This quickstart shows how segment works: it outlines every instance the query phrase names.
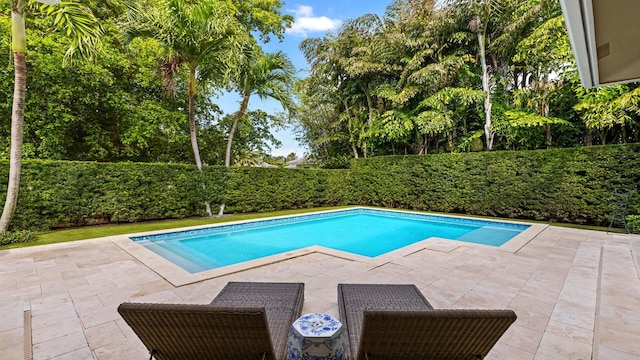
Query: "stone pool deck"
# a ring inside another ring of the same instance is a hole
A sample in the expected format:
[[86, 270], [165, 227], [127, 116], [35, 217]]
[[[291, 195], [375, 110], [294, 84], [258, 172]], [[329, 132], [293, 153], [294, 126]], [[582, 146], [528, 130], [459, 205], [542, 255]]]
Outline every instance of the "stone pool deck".
[[305, 283], [305, 303], [303, 312], [325, 312], [337, 316], [336, 288], [338, 283], [414, 283], [435, 308], [509, 308], [516, 312], [518, 319], [489, 354], [491, 359], [640, 359], [640, 236], [578, 230], [548, 226], [530, 241], [515, 251], [470, 244], [440, 242], [411, 252], [388, 257], [383, 261], [354, 260], [319, 251], [311, 251], [301, 256], [211, 279], [176, 287], [117, 245], [116, 238], [105, 238], [28, 248], [0, 251], [0, 359], [147, 359], [147, 351], [115, 310], [122, 301], [207, 304], [228, 281], [276, 281]]

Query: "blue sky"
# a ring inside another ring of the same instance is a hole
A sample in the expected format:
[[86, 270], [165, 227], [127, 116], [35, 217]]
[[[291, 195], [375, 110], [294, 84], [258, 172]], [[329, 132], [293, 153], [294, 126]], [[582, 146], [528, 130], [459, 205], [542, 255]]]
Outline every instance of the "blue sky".
[[[284, 40], [280, 42], [276, 39], [264, 45], [263, 49], [268, 52], [283, 50], [289, 57], [298, 71], [298, 77], [304, 77], [308, 65], [299, 49], [299, 43], [307, 37], [322, 37], [329, 31], [336, 31], [344, 21], [355, 18], [368, 13], [383, 14], [386, 8], [393, 0], [344, 0], [340, 1], [304, 0], [286, 1], [281, 13], [294, 15], [295, 21], [291, 28], [287, 30]], [[303, 156], [306, 150], [296, 142], [291, 128], [276, 132], [276, 138], [282, 142], [282, 147], [272, 150], [272, 155], [286, 155], [293, 152], [299, 157]], [[233, 113], [239, 109], [240, 98], [239, 94], [226, 94], [216, 101], [225, 113]], [[282, 111], [280, 105], [273, 101], [262, 101], [255, 97], [251, 97], [248, 109], [261, 109], [272, 114]]]

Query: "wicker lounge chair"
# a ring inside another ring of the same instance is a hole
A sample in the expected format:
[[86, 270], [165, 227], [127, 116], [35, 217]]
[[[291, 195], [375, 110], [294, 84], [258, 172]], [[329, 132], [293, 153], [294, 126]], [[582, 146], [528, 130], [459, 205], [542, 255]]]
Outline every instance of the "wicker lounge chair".
[[288, 334], [291, 324], [301, 315], [304, 293], [304, 283], [275, 283], [229, 282], [209, 305], [123, 303], [118, 308], [119, 313], [148, 349], [152, 357], [159, 360], [170, 359], [218, 359], [231, 360], [262, 359], [279, 360], [285, 358]]
[[340, 318], [348, 334], [350, 358], [356, 360], [401, 359], [406, 360], [429, 359], [445, 360], [454, 359], [483, 359], [516, 318], [515, 312], [508, 310], [434, 310], [426, 299], [414, 285], [338, 284], [338, 302]]

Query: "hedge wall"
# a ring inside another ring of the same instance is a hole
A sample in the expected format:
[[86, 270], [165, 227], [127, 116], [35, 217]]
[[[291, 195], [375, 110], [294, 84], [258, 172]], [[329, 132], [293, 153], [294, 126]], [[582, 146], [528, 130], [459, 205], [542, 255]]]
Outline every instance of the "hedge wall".
[[278, 168], [236, 168], [226, 172], [226, 181], [227, 185], [224, 198], [228, 212], [261, 212], [285, 209], [292, 209], [353, 204], [351, 197], [350, 184], [346, 182], [348, 170], [301, 169], [297, 170]]
[[[71, 226], [179, 218], [205, 215], [204, 199], [209, 201], [215, 214], [222, 202], [226, 202], [226, 212], [262, 212], [286, 209], [345, 204], [337, 194], [349, 193], [343, 186], [341, 173], [346, 170], [305, 170], [250, 168], [205, 167], [202, 174], [192, 165], [133, 163], [109, 163], [27, 160], [23, 164], [18, 204], [11, 226], [15, 229], [32, 229], [39, 230]], [[0, 162], [0, 179], [8, 179], [8, 161]], [[0, 185], [0, 199], [4, 202], [7, 187]], [[204, 178], [207, 191], [201, 187]]]
[[[195, 167], [184, 165], [50, 161], [27, 160], [23, 164], [18, 204], [12, 223], [13, 228], [47, 229], [57, 227], [103, 223], [130, 222], [155, 219], [178, 218], [202, 214], [203, 208], [200, 204], [204, 195], [200, 183], [201, 177]], [[0, 179], [8, 179], [8, 163], [4, 162], [0, 169]], [[6, 189], [4, 185], [1, 197], [4, 201]]]
[[[607, 200], [614, 189], [635, 189], [640, 182], [640, 144], [604, 146], [515, 152], [507, 151], [485, 153], [445, 154], [426, 156], [390, 156], [369, 158], [352, 162], [351, 167], [352, 176], [356, 179], [354, 190], [358, 193], [356, 202], [363, 205], [394, 207], [410, 209], [574, 223], [607, 225], [611, 213]], [[640, 204], [637, 194], [631, 200], [629, 214], [640, 214]]]
[[[203, 202], [207, 199], [215, 212], [219, 203], [226, 203], [226, 212], [258, 212], [307, 207], [345, 205], [368, 205], [423, 210], [601, 225], [607, 224], [611, 212], [606, 200], [614, 189], [634, 189], [640, 182], [640, 144], [533, 151], [456, 154], [441, 154], [425, 156], [386, 156], [352, 161], [350, 170], [285, 169], [205, 167], [202, 174], [192, 165], [128, 163], [109, 163], [24, 160], [18, 204], [11, 228], [41, 229], [101, 223], [129, 222], [205, 215]], [[640, 214], [640, 197], [637, 193], [631, 200], [629, 214]], [[0, 180], [5, 184], [8, 177], [8, 161], [0, 162]], [[4, 200], [5, 185], [0, 185], [0, 202]], [[202, 190], [203, 179], [208, 189]]]

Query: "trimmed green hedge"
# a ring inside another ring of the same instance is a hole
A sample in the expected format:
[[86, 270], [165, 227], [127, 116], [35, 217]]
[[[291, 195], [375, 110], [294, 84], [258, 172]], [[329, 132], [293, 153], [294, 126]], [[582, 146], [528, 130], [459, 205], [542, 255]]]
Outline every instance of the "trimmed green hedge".
[[297, 170], [279, 168], [233, 168], [225, 174], [227, 187], [224, 198], [228, 212], [263, 212], [290, 209], [306, 208], [326, 206], [346, 205], [353, 204], [349, 200], [349, 191], [350, 185], [344, 181], [347, 170], [301, 169]]
[[627, 217], [627, 224], [630, 232], [636, 234], [640, 234], [640, 215], [630, 215], [628, 216]]
[[[422, 156], [388, 156], [354, 160], [349, 170], [243, 168], [205, 167], [202, 174], [193, 165], [132, 163], [108, 163], [26, 160], [23, 165], [18, 205], [12, 224], [13, 229], [45, 229], [70, 226], [203, 216], [205, 200], [209, 201], [215, 213], [219, 204], [226, 203], [226, 212], [262, 212], [287, 209], [343, 205], [366, 205], [572, 223], [606, 225], [611, 213], [606, 200], [614, 189], [633, 189], [640, 181], [640, 144], [534, 151], [446, 154]], [[640, 197], [637, 192], [630, 202], [629, 214], [640, 214]], [[8, 178], [8, 161], [0, 162], [0, 180]], [[4, 200], [5, 186], [0, 186], [0, 200]]]
[[[485, 153], [445, 154], [426, 156], [386, 156], [353, 161], [351, 167], [352, 175], [356, 180], [354, 188], [358, 193], [356, 202], [363, 205], [394, 207], [410, 209], [574, 223], [604, 225], [611, 214], [607, 199], [614, 189], [634, 189], [640, 181], [640, 144], [634, 144], [515, 152], [507, 151]], [[640, 204], [637, 197], [631, 199], [629, 213], [640, 213]]]
[[[46, 229], [51, 228], [92, 224], [131, 222], [156, 219], [179, 218], [196, 215], [202, 215], [204, 208], [201, 204], [204, 194], [200, 185], [202, 178], [195, 167], [186, 165], [123, 163], [108, 163], [30, 160], [23, 163], [18, 205], [12, 223], [12, 228]], [[8, 179], [8, 165], [5, 161], [0, 178]]]

